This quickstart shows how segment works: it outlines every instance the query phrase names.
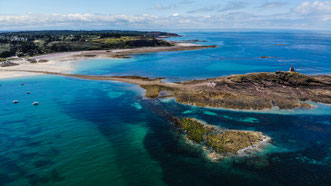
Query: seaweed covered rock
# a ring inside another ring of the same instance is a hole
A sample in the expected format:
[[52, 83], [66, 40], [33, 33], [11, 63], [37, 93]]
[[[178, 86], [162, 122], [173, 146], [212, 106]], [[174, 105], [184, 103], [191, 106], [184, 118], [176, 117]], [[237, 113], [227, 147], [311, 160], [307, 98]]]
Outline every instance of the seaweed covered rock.
[[12, 62], [6, 61], [1, 63], [0, 62], [0, 67], [4, 67], [17, 66], [18, 64]]
[[260, 132], [245, 131], [233, 130], [229, 130], [214, 134], [210, 134], [206, 136], [206, 146], [210, 147], [218, 153], [231, 153], [235, 154], [240, 150], [259, 143], [263, 141], [263, 140], [267, 138]]
[[215, 157], [215, 153], [223, 155], [229, 155], [238, 154], [238, 152], [250, 147], [258, 147], [258, 145], [266, 141], [268, 141], [271, 139], [260, 132], [251, 131], [231, 130], [219, 129], [215, 126], [211, 126], [199, 120], [192, 118], [173, 118], [173, 122], [176, 127], [184, 134], [186, 138], [196, 143], [201, 144], [208, 148], [212, 149], [214, 152], [210, 153]]
[[[331, 76], [310, 76], [295, 72], [288, 72], [278, 71], [274, 73], [267, 72], [257, 73], [252, 73], [240, 75], [233, 75], [226, 77], [215, 78], [203, 80], [191, 81], [181, 83], [184, 87], [188, 87], [189, 91], [179, 91], [175, 94], [178, 102], [193, 105], [204, 107], [225, 108], [251, 110], [251, 109], [256, 110], [269, 109], [275, 106], [281, 109], [293, 109], [297, 108], [308, 109], [314, 107], [310, 104], [303, 101], [310, 101], [331, 104]], [[214, 86], [209, 86], [212, 82]]]

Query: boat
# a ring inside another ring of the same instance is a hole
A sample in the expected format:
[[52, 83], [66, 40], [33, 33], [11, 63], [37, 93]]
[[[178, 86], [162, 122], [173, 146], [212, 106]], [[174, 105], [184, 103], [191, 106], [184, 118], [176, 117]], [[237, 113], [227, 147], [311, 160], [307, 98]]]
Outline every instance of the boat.
[[30, 91], [28, 91], [27, 94], [30, 94]]
[[36, 101], [31, 104], [33, 105], [39, 105], [39, 102], [36, 102]]
[[15, 104], [20, 102], [18, 100], [14, 100], [13, 103]]

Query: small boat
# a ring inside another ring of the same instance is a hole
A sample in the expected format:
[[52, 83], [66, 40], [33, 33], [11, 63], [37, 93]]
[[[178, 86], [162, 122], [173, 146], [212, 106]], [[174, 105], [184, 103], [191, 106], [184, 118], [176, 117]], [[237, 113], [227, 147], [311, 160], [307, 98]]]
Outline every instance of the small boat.
[[15, 104], [20, 102], [18, 100], [14, 100], [13, 103]]
[[28, 91], [27, 94], [30, 94], [30, 91]]
[[21, 83], [22, 87], [24, 84], [25, 83]]
[[31, 104], [33, 105], [39, 105], [39, 102], [36, 102], [36, 101]]

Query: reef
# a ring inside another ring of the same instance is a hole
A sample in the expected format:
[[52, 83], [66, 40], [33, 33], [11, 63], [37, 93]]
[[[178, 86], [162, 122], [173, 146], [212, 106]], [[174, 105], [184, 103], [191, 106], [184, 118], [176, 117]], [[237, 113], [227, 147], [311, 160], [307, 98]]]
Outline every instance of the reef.
[[186, 138], [198, 144], [204, 145], [205, 149], [209, 148], [212, 152], [211, 151], [210, 156], [214, 159], [231, 155], [244, 155], [242, 152], [246, 149], [250, 148], [256, 150], [258, 150], [260, 144], [267, 142], [272, 139], [260, 132], [250, 131], [234, 130], [220, 129], [215, 126], [209, 125], [199, 120], [192, 118], [173, 118], [173, 122], [176, 127], [184, 134]]

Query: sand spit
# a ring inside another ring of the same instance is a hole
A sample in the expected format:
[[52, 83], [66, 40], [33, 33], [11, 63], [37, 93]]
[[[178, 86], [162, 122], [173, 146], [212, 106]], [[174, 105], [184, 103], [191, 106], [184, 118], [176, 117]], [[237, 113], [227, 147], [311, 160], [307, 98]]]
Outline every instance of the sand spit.
[[30, 71], [40, 71], [49, 72], [68, 73], [74, 71], [74, 63], [88, 59], [116, 58], [129, 58], [130, 55], [143, 53], [166, 52], [175, 51], [179, 51], [196, 50], [217, 47], [213, 45], [205, 46], [192, 44], [178, 43], [174, 43], [174, 46], [166, 47], [146, 47], [130, 49], [97, 50], [89, 51], [66, 52], [49, 54], [27, 58], [19, 58], [10, 60], [11, 63], [18, 64], [14, 66], [10, 66], [0, 67], [0, 79], [20, 77], [35, 75], [37, 74]]

